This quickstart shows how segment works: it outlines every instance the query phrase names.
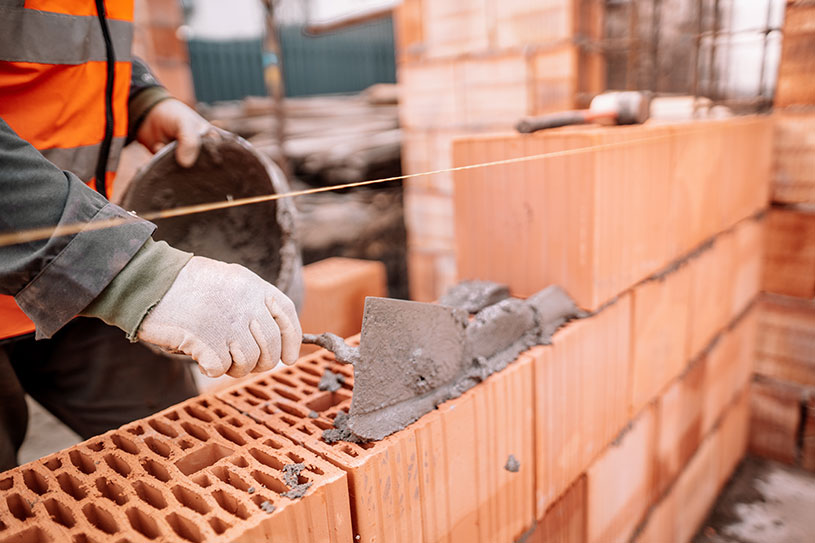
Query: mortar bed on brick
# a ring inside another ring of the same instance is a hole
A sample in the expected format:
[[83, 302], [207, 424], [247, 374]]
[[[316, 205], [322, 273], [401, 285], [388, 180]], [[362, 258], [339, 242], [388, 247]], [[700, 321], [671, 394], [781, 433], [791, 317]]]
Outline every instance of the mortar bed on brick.
[[[328, 522], [336, 521], [332, 510], [347, 508], [347, 490], [344, 473], [282, 436], [276, 435], [213, 397], [199, 397], [4, 474], [0, 479], [0, 541], [187, 541], [236, 540], [255, 530], [267, 532], [266, 522], [295, 522], [296, 509], [305, 509], [311, 505], [278, 495], [290, 489], [284, 483], [282, 469], [285, 464], [304, 463], [298, 483], [313, 483], [305, 495], [323, 493], [322, 502], [332, 511], [322, 511]], [[350, 521], [321, 529], [335, 542], [350, 534]], [[302, 525], [302, 534], [314, 528]]]

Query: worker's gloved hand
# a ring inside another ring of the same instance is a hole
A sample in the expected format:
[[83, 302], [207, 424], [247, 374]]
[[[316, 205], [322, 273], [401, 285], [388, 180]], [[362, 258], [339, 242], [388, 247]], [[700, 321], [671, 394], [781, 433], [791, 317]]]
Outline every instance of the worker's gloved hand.
[[136, 140], [155, 153], [168, 143], [177, 140], [176, 157], [178, 164], [184, 167], [190, 167], [196, 162], [200, 149], [202, 135], [212, 129], [212, 125], [184, 103], [176, 99], [163, 99], [151, 109], [139, 127], [136, 136]]
[[302, 333], [293, 302], [279, 290], [244, 267], [195, 256], [183, 267], [170, 288], [158, 304], [147, 314], [137, 332], [138, 339], [158, 346], [167, 351], [185, 353], [197, 361], [203, 373], [211, 377], [227, 374], [234, 377], [272, 369], [281, 358], [285, 364], [293, 364], [299, 356]]

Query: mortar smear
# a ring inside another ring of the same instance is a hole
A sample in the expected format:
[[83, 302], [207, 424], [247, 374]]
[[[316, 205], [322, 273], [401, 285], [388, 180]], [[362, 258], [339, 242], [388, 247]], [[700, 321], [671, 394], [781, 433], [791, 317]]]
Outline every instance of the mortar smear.
[[325, 391], [336, 392], [341, 388], [345, 381], [345, 377], [339, 373], [335, 373], [328, 369], [326, 369], [323, 374], [318, 384], [318, 390]]

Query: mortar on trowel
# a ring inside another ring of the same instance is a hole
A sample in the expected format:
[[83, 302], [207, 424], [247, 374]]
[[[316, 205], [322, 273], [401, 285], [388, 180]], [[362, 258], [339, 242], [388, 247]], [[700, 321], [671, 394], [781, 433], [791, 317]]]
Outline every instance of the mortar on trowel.
[[522, 352], [534, 345], [549, 343], [554, 332], [568, 320], [586, 316], [560, 287], [550, 286], [525, 300], [509, 297], [508, 288], [490, 282], [474, 281], [457, 285], [436, 304], [371, 297], [366, 297], [359, 348], [348, 346], [342, 338], [330, 333], [304, 336], [304, 341], [334, 351], [337, 361], [354, 365], [354, 389], [349, 413], [335, 418], [335, 429], [325, 431], [323, 438], [328, 441], [345, 440], [354, 441], [379, 440], [405, 427], [446, 400], [456, 397], [494, 373], [503, 369]]
[[[287, 294], [299, 308], [303, 297], [302, 262], [295, 235], [295, 208], [290, 198], [154, 220], [158, 227], [153, 237], [162, 240], [179, 249], [226, 262], [243, 265]], [[289, 186], [285, 176], [278, 166], [243, 139], [225, 131], [213, 129], [203, 137], [199, 157], [190, 168], [182, 168], [175, 160], [175, 142], [164, 147], [143, 167], [138, 171], [126, 189], [121, 206], [140, 214], [194, 205], [289, 192]]]

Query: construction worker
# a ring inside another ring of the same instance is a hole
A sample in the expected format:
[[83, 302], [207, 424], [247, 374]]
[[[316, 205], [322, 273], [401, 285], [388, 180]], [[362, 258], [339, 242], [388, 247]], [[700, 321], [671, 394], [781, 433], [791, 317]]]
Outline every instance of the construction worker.
[[[0, 5], [0, 235], [40, 228], [86, 223], [92, 227], [43, 239], [0, 245], [0, 340], [0, 471], [14, 466], [27, 426], [25, 391], [85, 439], [197, 394], [187, 361], [157, 353], [147, 343], [169, 352], [189, 354], [207, 376], [241, 375], [272, 368], [280, 359], [290, 364], [298, 357], [301, 331], [293, 303], [283, 293], [243, 267], [194, 256], [150, 239], [155, 226], [109, 203], [119, 152], [126, 142], [135, 139], [154, 151], [169, 141], [178, 141], [176, 160], [189, 167], [197, 158], [201, 136], [211, 125], [161, 87], [144, 64], [130, 57], [134, 0], [14, 0]], [[112, 219], [128, 219], [117, 226], [94, 230], [93, 224]]]

